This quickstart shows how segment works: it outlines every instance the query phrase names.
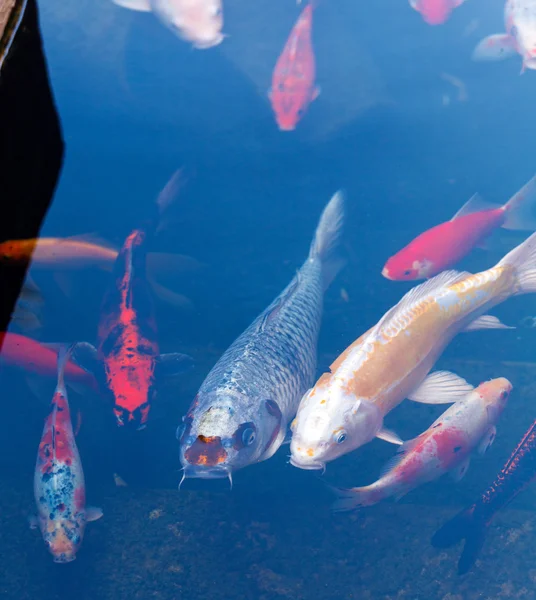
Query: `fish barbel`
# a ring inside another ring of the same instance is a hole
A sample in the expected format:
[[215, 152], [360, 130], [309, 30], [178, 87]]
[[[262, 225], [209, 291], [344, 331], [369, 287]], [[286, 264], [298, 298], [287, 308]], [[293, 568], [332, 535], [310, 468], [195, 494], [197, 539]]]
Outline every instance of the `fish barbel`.
[[457, 401], [471, 389], [466, 381], [449, 372], [429, 373], [444, 349], [456, 334], [462, 331], [505, 327], [494, 317], [482, 314], [512, 296], [536, 291], [536, 233], [508, 254], [493, 268], [474, 275], [448, 270], [412, 290], [373, 327], [345, 350], [301, 401], [293, 427], [291, 446], [291, 464], [306, 469], [322, 469], [325, 463], [356, 449], [377, 436], [396, 443], [402, 442], [383, 428], [383, 417], [406, 398], [419, 402], [438, 404]]
[[323, 212], [307, 259], [291, 282], [264, 312], [260, 314], [226, 351], [207, 376], [177, 432], [180, 443], [180, 457], [184, 470], [184, 478], [196, 477], [205, 478], [230, 477], [235, 470], [270, 458], [284, 441], [289, 421], [295, 414], [300, 398], [313, 382], [316, 368], [317, 340], [321, 322], [324, 292], [342, 265], [336, 254], [343, 223], [343, 198], [340, 192], [335, 194]]

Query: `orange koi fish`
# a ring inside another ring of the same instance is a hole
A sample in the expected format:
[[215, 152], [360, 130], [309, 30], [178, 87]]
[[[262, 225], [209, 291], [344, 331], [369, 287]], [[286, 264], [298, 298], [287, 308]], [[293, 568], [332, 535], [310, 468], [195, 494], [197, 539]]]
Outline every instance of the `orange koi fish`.
[[60, 352], [58, 363], [58, 377], [57, 386], [51, 402], [51, 410], [46, 420], [38, 451], [34, 477], [34, 492], [38, 515], [30, 520], [32, 528], [39, 526], [44, 540], [53, 556], [54, 562], [65, 563], [73, 561], [82, 542], [86, 523], [98, 519], [102, 516], [102, 509], [86, 507], [86, 494], [83, 470], [73, 431], [67, 393], [64, 382], [65, 367], [69, 364], [70, 352], [62, 348]]
[[312, 4], [308, 4], [303, 10], [292, 30], [274, 69], [272, 77], [272, 86], [269, 92], [269, 96], [279, 129], [283, 131], [293, 131], [305, 113], [310, 103], [318, 97], [320, 90], [315, 84], [316, 72], [315, 57], [311, 37], [313, 8]]
[[119, 426], [127, 424], [136, 426], [140, 429], [145, 427], [156, 390], [157, 371], [164, 367], [169, 374], [181, 373], [193, 367], [193, 361], [189, 356], [177, 353], [160, 356], [154, 307], [146, 275], [146, 258], [145, 243], [147, 235], [143, 229], [135, 229], [127, 237], [114, 265], [114, 282], [105, 297], [102, 306], [102, 314], [98, 329], [98, 343], [97, 348], [88, 343], [78, 344], [76, 352], [77, 363], [87, 362], [88, 369], [94, 373], [104, 389], [112, 394], [114, 406], [113, 411]]

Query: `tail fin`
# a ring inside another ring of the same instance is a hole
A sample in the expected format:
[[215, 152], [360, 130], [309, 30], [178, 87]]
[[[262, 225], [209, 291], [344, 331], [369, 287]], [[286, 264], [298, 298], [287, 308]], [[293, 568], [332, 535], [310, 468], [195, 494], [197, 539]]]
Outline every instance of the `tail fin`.
[[368, 506], [371, 506], [377, 503], [382, 499], [377, 490], [376, 490], [370, 486], [358, 488], [343, 489], [330, 486], [331, 491], [338, 496], [338, 499], [333, 503], [331, 508], [335, 512], [342, 512], [349, 511]]
[[511, 230], [536, 230], [536, 216], [535, 212], [536, 198], [536, 174], [504, 205], [505, 215], [506, 219], [502, 227]]
[[66, 390], [65, 385], [64, 376], [66, 365], [69, 361], [71, 357], [72, 352], [76, 344], [71, 344], [70, 346], [64, 345], [60, 345], [58, 352], [57, 365], [58, 375], [56, 391], [59, 391], [66, 395]]
[[344, 219], [344, 194], [339, 190], [331, 199], [325, 208], [320, 218], [310, 250], [309, 255], [310, 260], [318, 258], [322, 263], [322, 269], [324, 284], [324, 289], [327, 289], [337, 274], [344, 265], [345, 262], [338, 253], [338, 248], [340, 244]]
[[513, 292], [513, 295], [518, 295], [536, 292], [536, 233], [533, 233], [530, 237], [507, 254], [497, 265], [502, 267], [507, 266], [514, 267], [516, 274], [516, 288]]
[[458, 563], [458, 574], [462, 575], [468, 572], [474, 564], [479, 554], [484, 542], [487, 529], [487, 523], [475, 515], [476, 504], [461, 512], [442, 526], [433, 536], [431, 542], [434, 547], [439, 548], [446, 548], [452, 546], [462, 540], [465, 540], [464, 548]]

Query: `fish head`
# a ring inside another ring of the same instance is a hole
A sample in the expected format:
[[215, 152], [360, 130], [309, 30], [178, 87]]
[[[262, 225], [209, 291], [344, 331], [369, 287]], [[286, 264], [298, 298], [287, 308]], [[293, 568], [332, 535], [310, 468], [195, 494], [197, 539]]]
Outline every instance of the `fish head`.
[[290, 92], [287, 88], [287, 83], [283, 81], [279, 82], [275, 82], [270, 92], [270, 99], [275, 118], [280, 131], [293, 131], [306, 112], [309, 102], [306, 94], [299, 90]]
[[223, 26], [223, 13], [221, 0], [165, 0], [165, 21], [181, 38], [193, 43], [194, 47], [201, 49], [209, 48], [220, 44], [225, 37], [221, 30]]
[[428, 278], [434, 274], [434, 267], [432, 261], [425, 258], [418, 259], [403, 251], [388, 259], [381, 273], [385, 278], [396, 281], [411, 281]]
[[354, 450], [373, 439], [383, 424], [383, 418], [377, 405], [365, 399], [357, 399], [352, 394], [348, 394], [336, 386], [322, 386], [317, 390], [313, 389], [303, 398], [292, 426], [293, 433], [291, 443], [291, 464], [301, 469], [325, 469], [326, 463]]
[[451, 14], [454, 4], [452, 0], [416, 0], [410, 0], [411, 3], [420, 14], [425, 22], [430, 25], [439, 25], [445, 23]]
[[285, 433], [281, 412], [274, 401], [267, 399], [253, 399], [228, 390], [206, 394], [198, 394], [191, 410], [186, 416], [177, 431], [177, 437], [180, 441], [180, 458], [184, 473], [184, 478], [231, 478], [232, 472], [264, 459], [273, 453], [281, 442]]
[[497, 422], [507, 403], [513, 387], [509, 380], [501, 377], [481, 383], [475, 391], [479, 395], [487, 409], [488, 421], [492, 424]]
[[54, 562], [59, 563], [66, 563], [74, 561], [77, 553], [82, 541], [83, 531], [83, 524], [82, 519], [73, 519], [57, 518], [55, 519], [46, 519], [41, 527], [44, 541], [53, 557]]

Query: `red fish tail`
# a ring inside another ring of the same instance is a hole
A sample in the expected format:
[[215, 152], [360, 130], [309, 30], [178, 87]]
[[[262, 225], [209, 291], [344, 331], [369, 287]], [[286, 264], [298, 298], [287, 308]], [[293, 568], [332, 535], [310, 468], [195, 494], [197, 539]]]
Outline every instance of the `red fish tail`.
[[470, 507], [465, 509], [444, 524], [433, 536], [431, 542], [434, 547], [439, 548], [446, 548], [454, 545], [463, 539], [465, 542], [464, 547], [458, 563], [458, 574], [462, 575], [468, 572], [474, 564], [480, 552], [484, 542], [489, 522], [483, 519], [477, 510], [477, 505], [475, 504]]

